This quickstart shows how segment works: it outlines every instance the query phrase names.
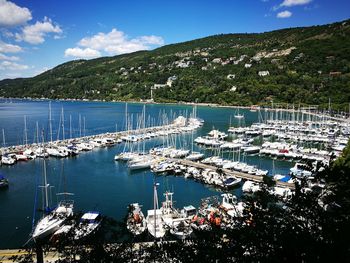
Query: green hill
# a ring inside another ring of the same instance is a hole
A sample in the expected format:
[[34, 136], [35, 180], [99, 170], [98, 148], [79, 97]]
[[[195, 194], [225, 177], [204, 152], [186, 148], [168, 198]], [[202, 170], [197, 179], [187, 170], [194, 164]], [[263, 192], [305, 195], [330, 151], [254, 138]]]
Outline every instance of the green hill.
[[11, 97], [54, 98], [122, 100], [130, 100], [149, 99], [152, 87], [155, 102], [175, 101], [216, 103], [228, 105], [245, 105], [279, 103], [310, 104], [327, 105], [330, 97], [333, 106], [345, 109], [350, 101], [350, 19], [342, 22], [326, 25], [286, 29], [256, 34], [229, 34], [217, 35], [182, 43], [169, 45], [150, 51], [143, 51], [111, 57], [105, 57], [89, 60], [77, 60], [65, 63], [32, 78], [8, 80], [0, 81], [0, 96]]

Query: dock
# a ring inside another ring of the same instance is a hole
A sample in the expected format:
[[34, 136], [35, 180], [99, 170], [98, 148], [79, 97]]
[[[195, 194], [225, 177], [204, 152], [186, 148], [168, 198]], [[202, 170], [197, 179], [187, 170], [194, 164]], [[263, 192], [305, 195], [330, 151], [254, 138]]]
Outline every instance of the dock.
[[[168, 125], [155, 126], [144, 128], [114, 132], [109, 132], [91, 135], [79, 137], [75, 137], [67, 139], [62, 140], [48, 141], [44, 143], [45, 147], [56, 146], [62, 145], [74, 142], [80, 142], [93, 140], [95, 139], [112, 138], [116, 140], [122, 137], [122, 136], [126, 136], [131, 134], [135, 135], [150, 132], [155, 132], [168, 129], [181, 127], [174, 124], [166, 124]], [[29, 148], [33, 148], [42, 147], [42, 143], [31, 143], [33, 144], [21, 145], [13, 145], [5, 147], [0, 147], [0, 156], [4, 154], [18, 153], [23, 151]]]
[[[246, 173], [225, 169], [221, 169], [225, 174], [246, 180], [262, 183], [263, 181], [263, 177]], [[173, 161], [175, 161], [183, 165], [189, 166], [201, 169], [210, 169], [216, 171], [218, 168], [214, 166], [209, 165], [198, 162], [194, 162], [189, 160], [183, 159], [173, 159]], [[278, 181], [274, 181], [276, 182], [276, 186], [286, 188], [293, 190], [295, 189], [295, 185], [290, 183]]]

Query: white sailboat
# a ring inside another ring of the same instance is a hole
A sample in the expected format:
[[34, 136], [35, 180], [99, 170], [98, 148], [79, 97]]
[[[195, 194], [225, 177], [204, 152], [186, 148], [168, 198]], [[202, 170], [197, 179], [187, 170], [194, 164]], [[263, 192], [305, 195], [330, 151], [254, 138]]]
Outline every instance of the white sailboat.
[[[70, 201], [61, 201], [57, 207], [48, 214], [41, 219], [39, 221], [36, 226], [32, 235], [33, 239], [36, 241], [44, 238], [56, 232], [68, 217], [73, 215], [73, 203]], [[49, 186], [48, 183], [47, 186]]]
[[148, 231], [152, 237], [153, 236], [156, 239], [162, 238], [165, 236], [166, 230], [165, 230], [163, 221], [162, 216], [162, 210], [158, 208], [157, 185], [158, 187], [159, 183], [154, 183], [154, 209], [152, 210], [148, 210], [147, 213], [147, 217], [146, 219]]
[[[44, 185], [40, 187], [44, 188], [44, 211], [47, 211], [47, 214], [45, 215], [38, 221], [32, 234], [32, 238], [36, 241], [40, 240], [52, 234], [58, 230], [63, 224], [67, 218], [73, 215], [73, 201], [67, 200], [61, 201], [55, 209], [51, 210], [49, 206], [49, 195], [48, 190], [50, 186], [47, 181], [46, 168], [46, 162], [44, 157], [43, 159], [43, 175]], [[44, 150], [45, 153], [45, 147]]]
[[233, 116], [237, 119], [241, 119], [244, 118], [244, 115], [239, 113], [239, 107], [235, 115]]

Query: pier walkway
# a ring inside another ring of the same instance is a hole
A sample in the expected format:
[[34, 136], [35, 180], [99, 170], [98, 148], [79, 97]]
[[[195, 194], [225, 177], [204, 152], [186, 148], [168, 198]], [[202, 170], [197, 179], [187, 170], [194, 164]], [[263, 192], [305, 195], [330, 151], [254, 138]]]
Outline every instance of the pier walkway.
[[[232, 176], [244, 179], [244, 180], [248, 180], [256, 182], [263, 182], [263, 177], [246, 173], [235, 171], [230, 170], [226, 169], [222, 169], [223, 173]], [[181, 159], [171, 159], [183, 165], [195, 167], [195, 168], [216, 170], [220, 168], [217, 168], [217, 167], [205, 164], [198, 162], [194, 162], [189, 160]], [[293, 190], [295, 189], [295, 185], [290, 183], [278, 181], [276, 181], [276, 186], [281, 187], [288, 188]]]

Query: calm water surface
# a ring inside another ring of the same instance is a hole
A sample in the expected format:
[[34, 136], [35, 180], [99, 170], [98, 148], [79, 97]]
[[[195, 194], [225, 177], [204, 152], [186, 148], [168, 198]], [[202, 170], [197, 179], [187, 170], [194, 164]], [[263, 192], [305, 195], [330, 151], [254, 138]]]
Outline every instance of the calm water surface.
[[[148, 170], [129, 173], [124, 163], [114, 161], [114, 155], [124, 150], [124, 143], [110, 148], [96, 149], [90, 152], [83, 152], [76, 157], [63, 159], [48, 158], [47, 165], [48, 180], [52, 188], [52, 203], [57, 202], [56, 193], [63, 190], [62, 177], [66, 178], [66, 190], [74, 193], [75, 211], [97, 210], [106, 215], [120, 220], [125, 216], [127, 205], [133, 202], [138, 202], [142, 204], [144, 213], [153, 206], [153, 186], [154, 175]], [[10, 186], [8, 190], [0, 191], [0, 248], [17, 248], [25, 243], [32, 228], [34, 211], [35, 195], [41, 202], [41, 193], [36, 194], [42, 175], [42, 160], [38, 159], [33, 161], [22, 162], [10, 167], [0, 165], [0, 172], [10, 180]], [[51, 101], [52, 115], [53, 139], [62, 138], [62, 130], [58, 135], [62, 106], [64, 110], [65, 138], [78, 136], [82, 133], [88, 135], [125, 129], [125, 103], [89, 102], [73, 102]], [[49, 101], [11, 100], [0, 100], [0, 133], [4, 129], [6, 145], [23, 144], [26, 132], [29, 144], [36, 140], [36, 122], [40, 129], [44, 129], [48, 140], [49, 114]], [[159, 200], [163, 200], [162, 193], [168, 190], [174, 191], [175, 206], [179, 208], [189, 204], [198, 206], [201, 198], [221, 194], [217, 190], [210, 188], [192, 180], [180, 177], [166, 176], [159, 176], [155, 179], [160, 183], [158, 192]], [[205, 120], [205, 125], [193, 134], [193, 138], [205, 134], [214, 128], [227, 132], [231, 118], [232, 125], [238, 125], [237, 120], [233, 119], [236, 109], [203, 107], [198, 107], [197, 116]], [[192, 106], [176, 105], [146, 105], [146, 115], [149, 124], [159, 124], [164, 114], [170, 117], [178, 114], [189, 115], [192, 111]], [[133, 126], [136, 127], [138, 117], [143, 109], [143, 104], [128, 104], [127, 110]], [[272, 171], [272, 160], [255, 156], [248, 156], [247, 162]], [[292, 163], [281, 161], [275, 161], [275, 173], [287, 173]], [[245, 110], [240, 110], [244, 113], [246, 126], [258, 120], [258, 113]], [[191, 134], [177, 136], [177, 143], [191, 148]], [[153, 139], [138, 145], [147, 149], [163, 143], [163, 139]], [[201, 150], [208, 155], [213, 154], [208, 150], [194, 146], [194, 150]], [[235, 189], [234, 194], [241, 195], [241, 189]], [[24, 127], [24, 118], [26, 118], [27, 132]], [[36, 212], [34, 218], [38, 218], [40, 214]], [[3, 142], [1, 133], [0, 140], [1, 146]]]

